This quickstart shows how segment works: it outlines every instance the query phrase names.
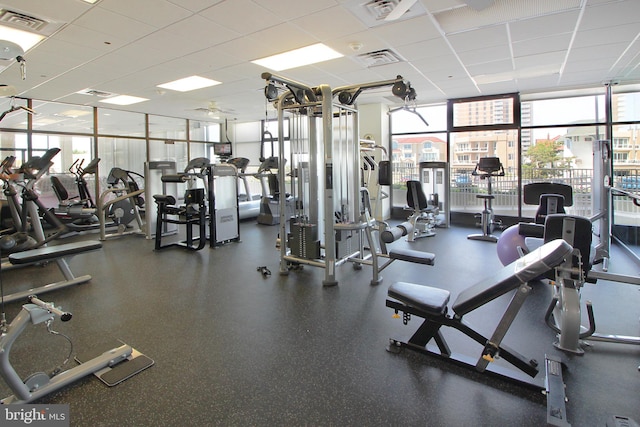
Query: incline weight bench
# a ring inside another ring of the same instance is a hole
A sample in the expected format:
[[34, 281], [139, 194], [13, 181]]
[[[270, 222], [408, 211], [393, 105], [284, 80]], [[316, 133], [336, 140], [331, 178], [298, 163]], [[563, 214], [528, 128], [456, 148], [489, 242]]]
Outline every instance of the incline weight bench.
[[[547, 396], [547, 425], [569, 427], [566, 416], [564, 385], [562, 378], [562, 365], [559, 359], [545, 356], [546, 376], [543, 383], [536, 380], [539, 364], [534, 360], [529, 360], [501, 343], [509, 328], [531, 290], [528, 282], [564, 263], [573, 251], [573, 247], [561, 238], [547, 243], [503, 268], [496, 274], [463, 291], [450, 307], [454, 314], [447, 315], [450, 292], [442, 289], [398, 281], [389, 287], [386, 305], [398, 312], [403, 311], [403, 321], [406, 325], [413, 315], [423, 318], [424, 322], [406, 343], [391, 338], [387, 351], [398, 352], [404, 348], [440, 357], [466, 367], [474, 367], [479, 372], [486, 372], [508, 380], [512, 380], [545, 392]], [[511, 291], [517, 289], [490, 338], [485, 337], [462, 321], [464, 315]], [[441, 326], [449, 326], [463, 333], [484, 347], [478, 359], [452, 353], [440, 330]], [[505, 367], [489, 364], [500, 357], [529, 376]], [[439, 353], [427, 348], [427, 344], [432, 340], [436, 343]]]
[[[404, 282], [397, 282], [390, 286], [386, 305], [397, 312], [402, 311], [404, 324], [408, 323], [412, 315], [423, 318], [424, 322], [406, 343], [394, 339], [390, 340], [389, 351], [397, 351], [404, 348], [435, 355], [469, 366], [474, 366], [480, 373], [485, 371], [538, 388], [545, 387], [532, 380], [538, 374], [537, 363], [533, 360], [527, 360], [521, 355], [505, 346], [501, 342], [531, 289], [527, 282], [563, 263], [566, 257], [570, 256], [572, 248], [567, 242], [558, 239], [544, 245], [501, 269], [494, 275], [463, 291], [450, 307], [453, 314], [447, 314], [450, 292], [446, 290]], [[517, 290], [491, 337], [485, 337], [462, 321], [464, 315], [512, 290]], [[470, 358], [452, 353], [440, 330], [442, 326], [453, 327], [485, 347], [477, 361]], [[529, 376], [529, 378], [516, 371], [498, 366], [488, 366], [496, 357], [500, 357]], [[436, 343], [439, 353], [426, 348], [432, 340]]]
[[26, 265], [46, 262], [54, 260], [66, 280], [53, 283], [4, 296], [4, 301], [7, 302], [19, 300], [26, 300], [29, 295], [36, 294], [40, 294], [63, 288], [88, 282], [91, 278], [91, 275], [86, 275], [75, 277], [69, 266], [66, 258], [84, 252], [100, 249], [103, 245], [98, 241], [82, 241], [78, 242], [70, 243], [59, 245], [42, 247], [25, 251], [13, 253], [9, 255], [9, 261], [14, 265]]

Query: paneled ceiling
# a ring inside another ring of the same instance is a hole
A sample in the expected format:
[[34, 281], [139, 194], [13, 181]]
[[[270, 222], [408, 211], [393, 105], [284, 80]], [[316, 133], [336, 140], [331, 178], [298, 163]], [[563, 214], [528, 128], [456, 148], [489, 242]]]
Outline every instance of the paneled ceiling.
[[[343, 54], [342, 58], [276, 73], [312, 86], [327, 84], [332, 87], [390, 79], [401, 74], [417, 90], [417, 103], [429, 103], [454, 98], [513, 92], [527, 93], [543, 90], [576, 89], [611, 82], [640, 82], [640, 0], [419, 0], [396, 20], [375, 19], [398, 7], [406, 7], [408, 0], [101, 0], [92, 5], [80, 0], [0, 0], [2, 9], [42, 20], [47, 24], [39, 31], [48, 37], [25, 54], [27, 73], [24, 81], [15, 60], [0, 61], [0, 84], [13, 86], [20, 97], [102, 107], [101, 96], [76, 93], [85, 90], [142, 97], [150, 100], [118, 109], [199, 120], [226, 119], [242, 121], [258, 120], [265, 117], [264, 81], [260, 77], [266, 69], [249, 62], [254, 59], [321, 42]], [[160, 89], [156, 85], [195, 74], [220, 81], [220, 85], [188, 92], [176, 92]], [[403, 104], [386, 89], [377, 89], [360, 95], [359, 103], [383, 102], [391, 107]], [[389, 49], [390, 56], [378, 54]]]

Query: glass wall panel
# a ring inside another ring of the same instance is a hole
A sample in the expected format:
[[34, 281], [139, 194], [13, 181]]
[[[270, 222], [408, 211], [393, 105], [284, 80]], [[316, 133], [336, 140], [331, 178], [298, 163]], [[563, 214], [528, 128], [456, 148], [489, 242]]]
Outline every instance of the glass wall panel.
[[185, 119], [181, 119], [154, 115], [149, 115], [149, 138], [176, 140], [186, 140], [186, 128], [187, 124]]
[[392, 141], [391, 152], [390, 158], [392, 161], [393, 202], [395, 207], [403, 207], [407, 205], [406, 191], [407, 193], [406, 180], [420, 180], [420, 163], [430, 161], [446, 161], [446, 133], [434, 133], [434, 134], [395, 136]]
[[450, 165], [452, 181], [450, 206], [452, 211], [461, 212], [478, 213], [483, 210], [483, 200], [475, 196], [488, 193], [488, 179], [480, 179], [480, 172], [474, 176], [474, 171], [480, 159], [484, 157], [498, 157], [504, 170], [504, 176], [496, 176], [491, 178], [492, 192], [495, 196], [492, 203], [495, 215], [518, 216], [518, 205], [517, 201], [518, 187], [517, 130], [501, 131], [459, 132], [451, 133], [451, 160]]
[[[146, 158], [146, 145], [145, 140], [115, 137], [100, 137], [98, 140], [98, 157], [100, 157], [99, 172], [99, 193], [104, 192], [108, 187], [106, 180], [110, 172], [113, 167], [118, 167], [144, 176], [144, 169]], [[140, 189], [145, 187], [145, 186], [142, 178], [136, 177], [136, 181]]]
[[536, 100], [523, 102], [521, 108], [522, 126], [543, 126], [588, 123], [603, 123], [605, 119], [604, 95], [592, 95], [578, 97]]
[[414, 108], [401, 108], [390, 112], [390, 125], [392, 133], [391, 144], [389, 151], [389, 158], [392, 162], [392, 195], [393, 207], [403, 209], [407, 204], [406, 191], [407, 193], [406, 180], [419, 180], [419, 163], [427, 161], [447, 161], [446, 104], [439, 104]]
[[446, 105], [435, 105], [412, 108], [405, 107], [391, 111], [392, 121], [392, 133], [398, 133], [437, 132], [443, 132], [447, 130], [446, 115]]
[[52, 102], [33, 101], [33, 109], [37, 114], [33, 116], [33, 130], [51, 132], [68, 133], [93, 134], [93, 107], [75, 105]]
[[189, 138], [191, 141], [214, 142], [220, 142], [220, 129], [221, 127], [219, 123], [208, 122], [200, 121], [189, 121]]
[[[593, 148], [594, 142], [602, 137], [604, 133], [604, 126], [585, 126], [581, 127], [565, 127], [539, 128], [526, 130], [530, 142], [522, 150], [522, 185], [535, 182], [552, 182], [570, 185], [573, 191], [573, 206], [564, 206], [568, 213], [588, 217], [592, 215], [592, 184], [594, 163]], [[527, 218], [533, 218], [537, 209], [537, 205], [522, 205], [522, 215]]]
[[21, 129], [26, 130], [28, 121], [27, 120], [28, 112], [20, 107], [27, 107], [27, 101], [22, 99], [12, 98], [0, 98], [0, 127], [7, 129]]
[[[45, 206], [49, 208], [57, 206], [60, 201], [53, 190], [50, 176], [55, 175], [64, 187], [68, 194], [69, 198], [77, 197], [79, 193], [73, 172], [79, 164], [88, 164], [93, 157], [92, 154], [93, 150], [92, 137], [61, 134], [47, 135], [49, 134], [33, 134], [33, 155], [36, 156], [42, 155], [45, 151], [51, 148], [60, 148], [60, 151], [52, 160], [53, 165], [49, 168], [49, 173], [41, 178], [36, 184], [36, 188]], [[88, 182], [94, 177], [88, 177]], [[94, 196], [93, 192], [90, 193]]]
[[515, 99], [514, 95], [504, 95], [506, 96], [489, 97], [476, 100], [458, 100], [452, 101], [453, 113], [453, 128], [476, 126], [507, 125], [516, 123], [516, 118], [514, 113]]
[[114, 135], [134, 137], [145, 137], [146, 133], [145, 126], [145, 115], [140, 113], [136, 113], [124, 111], [101, 108], [98, 111], [98, 134], [103, 135]]
[[27, 160], [28, 155], [27, 148], [27, 133], [0, 132], [0, 155], [1, 159], [4, 159], [8, 156], [15, 156], [15, 160], [14, 167], [16, 168], [20, 166], [23, 162]]
[[[612, 114], [614, 122], [626, 122], [630, 124], [613, 126], [612, 139], [612, 155], [614, 174], [614, 186], [633, 193], [640, 193], [640, 92], [612, 94]], [[613, 196], [613, 234], [640, 258], [640, 209], [629, 196]]]

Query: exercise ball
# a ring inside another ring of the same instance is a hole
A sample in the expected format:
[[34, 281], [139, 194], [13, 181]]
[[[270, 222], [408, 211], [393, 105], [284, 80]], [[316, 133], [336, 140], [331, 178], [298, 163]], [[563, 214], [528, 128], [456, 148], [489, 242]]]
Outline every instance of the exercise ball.
[[518, 246], [526, 250], [525, 237], [519, 234], [519, 225], [515, 224], [502, 232], [497, 242], [497, 253], [500, 260], [503, 265], [507, 265], [518, 259], [520, 256], [518, 250]]

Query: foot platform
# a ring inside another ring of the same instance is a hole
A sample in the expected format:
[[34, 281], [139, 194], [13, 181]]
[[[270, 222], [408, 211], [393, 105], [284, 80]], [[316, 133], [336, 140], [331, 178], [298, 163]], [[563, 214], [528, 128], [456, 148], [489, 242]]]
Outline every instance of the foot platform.
[[[103, 348], [110, 348], [113, 350], [105, 350], [117, 352], [122, 347], [128, 347], [131, 351], [126, 353], [123, 359], [114, 358], [114, 364], [95, 372], [94, 375], [107, 385], [111, 387], [116, 385], [126, 380], [152, 366], [155, 362], [150, 358], [120, 341], [113, 341], [111, 347], [100, 347]], [[91, 363], [91, 360], [105, 353], [105, 351], [99, 350], [92, 350], [75, 356], [75, 359], [79, 364]]]

